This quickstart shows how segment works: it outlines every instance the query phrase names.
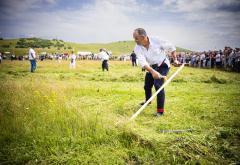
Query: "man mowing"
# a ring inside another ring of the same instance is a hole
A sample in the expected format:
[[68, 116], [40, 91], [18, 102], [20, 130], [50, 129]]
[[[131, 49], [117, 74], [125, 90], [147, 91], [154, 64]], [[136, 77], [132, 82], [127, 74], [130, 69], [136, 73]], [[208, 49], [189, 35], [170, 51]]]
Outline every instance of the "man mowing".
[[[147, 71], [145, 77], [144, 85], [145, 95], [145, 101], [140, 105], [143, 105], [152, 95], [152, 88], [154, 84], [154, 86], [156, 91], [162, 86], [170, 68], [170, 62], [166, 54], [168, 52], [170, 52], [175, 64], [179, 64], [178, 63], [176, 56], [176, 49], [174, 45], [167, 41], [162, 40], [157, 37], [148, 37], [146, 31], [142, 28], [136, 28], [133, 33], [133, 37], [136, 43], [134, 50], [137, 56], [140, 66], [146, 70]], [[157, 94], [157, 111], [155, 115], [158, 117], [162, 116], [164, 113], [165, 91], [163, 90]]]

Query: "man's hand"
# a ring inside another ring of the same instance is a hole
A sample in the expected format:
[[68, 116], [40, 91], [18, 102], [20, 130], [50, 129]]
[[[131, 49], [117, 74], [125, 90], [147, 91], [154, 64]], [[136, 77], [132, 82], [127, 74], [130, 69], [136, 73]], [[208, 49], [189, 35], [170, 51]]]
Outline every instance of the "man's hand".
[[162, 79], [166, 80], [166, 76], [161, 75], [161, 74], [149, 66], [147, 65], [144, 66], [144, 67], [147, 71], [151, 73], [154, 79], [159, 79], [164, 78]]
[[179, 66], [180, 62], [179, 61], [175, 59], [174, 62], [174, 66]]
[[159, 79], [163, 78], [166, 79], [166, 76], [161, 75], [160, 73], [154, 70], [153, 69], [151, 73], [154, 79]]

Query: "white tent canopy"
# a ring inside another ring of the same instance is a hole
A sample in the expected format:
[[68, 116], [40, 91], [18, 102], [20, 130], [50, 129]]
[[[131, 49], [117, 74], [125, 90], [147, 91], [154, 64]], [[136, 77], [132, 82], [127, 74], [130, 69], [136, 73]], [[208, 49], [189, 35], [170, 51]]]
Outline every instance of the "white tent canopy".
[[79, 51], [78, 50], [77, 55], [82, 56], [92, 55], [92, 52], [83, 52]]

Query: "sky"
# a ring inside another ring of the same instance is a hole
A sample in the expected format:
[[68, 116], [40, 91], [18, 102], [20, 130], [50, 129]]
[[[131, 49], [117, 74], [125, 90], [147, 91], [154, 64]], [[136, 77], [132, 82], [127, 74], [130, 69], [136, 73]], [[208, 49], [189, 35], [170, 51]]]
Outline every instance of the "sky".
[[207, 50], [222, 49], [226, 46], [236, 47], [240, 47], [240, 0], [0, 0], [0, 37], [7, 38], [39, 37], [47, 39], [51, 39], [55, 38], [73, 42], [84, 43], [104, 43], [127, 40], [133, 40], [132, 36], [133, 30], [140, 27], [145, 29], [149, 36], [157, 36], [161, 39], [170, 41], [177, 46], [197, 51]]

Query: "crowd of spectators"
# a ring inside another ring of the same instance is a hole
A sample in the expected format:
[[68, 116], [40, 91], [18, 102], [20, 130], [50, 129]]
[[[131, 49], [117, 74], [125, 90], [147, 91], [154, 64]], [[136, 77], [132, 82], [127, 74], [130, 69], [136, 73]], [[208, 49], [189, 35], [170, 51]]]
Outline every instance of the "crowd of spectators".
[[180, 63], [185, 63], [192, 67], [209, 68], [215, 68], [233, 71], [240, 72], [240, 48], [236, 48], [234, 49], [230, 47], [226, 47], [222, 50], [212, 50], [200, 52], [194, 52], [186, 53], [184, 52], [178, 53], [177, 58]]

